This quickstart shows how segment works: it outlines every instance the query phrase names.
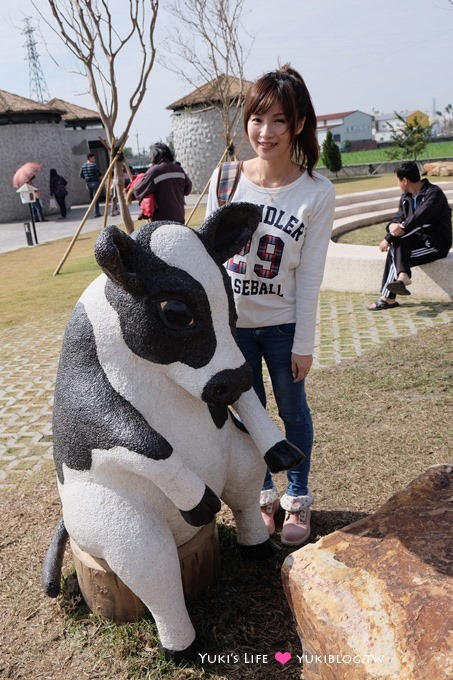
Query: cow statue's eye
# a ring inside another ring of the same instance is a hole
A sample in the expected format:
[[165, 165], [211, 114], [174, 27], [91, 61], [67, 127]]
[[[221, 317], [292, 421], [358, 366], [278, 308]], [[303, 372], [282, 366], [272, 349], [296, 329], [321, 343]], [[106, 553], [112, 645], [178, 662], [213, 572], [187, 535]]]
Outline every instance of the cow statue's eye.
[[164, 300], [160, 302], [160, 310], [163, 321], [168, 327], [179, 329], [191, 327], [195, 325], [195, 323], [192, 311], [186, 303], [180, 300]]

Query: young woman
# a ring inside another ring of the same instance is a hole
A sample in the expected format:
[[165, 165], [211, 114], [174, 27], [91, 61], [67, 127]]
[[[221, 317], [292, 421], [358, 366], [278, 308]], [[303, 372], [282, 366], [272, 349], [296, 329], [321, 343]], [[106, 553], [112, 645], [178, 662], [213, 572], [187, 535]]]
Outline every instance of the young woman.
[[[280, 500], [269, 470], [265, 478], [260, 500], [262, 515], [270, 534], [275, 531], [274, 516], [280, 504], [286, 513], [280, 540], [287, 545], [301, 545], [310, 535], [310, 508], [314, 498], [307, 485], [313, 439], [313, 427], [304, 384], [312, 363], [318, 297], [333, 223], [335, 198], [333, 183], [313, 170], [320, 154], [316, 132], [316, 117], [308, 90], [301, 75], [287, 64], [275, 71], [265, 74], [248, 89], [244, 109], [244, 127], [256, 156], [243, 162], [240, 176], [232, 201], [257, 203], [262, 212], [262, 220], [249, 244], [226, 263], [234, 294], [238, 314], [237, 329], [238, 344], [253, 370], [255, 390], [264, 405], [266, 400], [262, 371], [262, 359], [266, 362], [279, 412], [284, 424], [287, 439], [305, 452], [305, 462], [287, 472], [288, 488]], [[217, 184], [219, 168], [212, 175], [206, 212], [212, 212], [219, 207]]]

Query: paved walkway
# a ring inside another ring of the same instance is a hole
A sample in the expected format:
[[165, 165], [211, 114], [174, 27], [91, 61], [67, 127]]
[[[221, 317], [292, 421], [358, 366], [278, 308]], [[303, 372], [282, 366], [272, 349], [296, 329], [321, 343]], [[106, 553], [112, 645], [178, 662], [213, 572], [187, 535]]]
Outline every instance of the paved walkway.
[[[37, 222], [35, 226], [38, 244], [70, 236], [71, 237], [75, 234], [86, 212], [88, 205], [72, 206], [65, 219], [57, 219], [58, 215], [48, 216], [45, 222]], [[25, 218], [20, 222], [0, 224], [0, 253], [14, 250], [25, 247], [35, 247], [27, 245], [24, 223], [27, 221], [31, 224], [29, 219]], [[103, 217], [96, 218], [91, 215], [84, 224], [82, 234], [91, 231], [98, 230], [103, 226]], [[186, 198], [186, 207], [190, 209], [195, 205], [199, 198], [197, 194], [192, 194]], [[140, 212], [139, 205], [135, 201], [130, 207], [132, 219], [136, 220]], [[106, 224], [117, 223], [117, 217], [109, 217]], [[202, 202], [206, 203], [206, 196]]]
[[[31, 475], [42, 466], [43, 462], [52, 458], [52, 446], [51, 423], [54, 382], [65, 321], [59, 316], [47, 318], [46, 325], [30, 323], [0, 332], [0, 487], [15, 486], [25, 477]], [[322, 291], [320, 298], [314, 365], [315, 369], [335, 364], [358, 356], [390, 338], [403, 337], [453, 321], [453, 303], [436, 303], [418, 302], [412, 298], [395, 311], [378, 313], [369, 312], [365, 307], [370, 298], [362, 295]], [[315, 380], [315, 372], [311, 373], [309, 380]]]

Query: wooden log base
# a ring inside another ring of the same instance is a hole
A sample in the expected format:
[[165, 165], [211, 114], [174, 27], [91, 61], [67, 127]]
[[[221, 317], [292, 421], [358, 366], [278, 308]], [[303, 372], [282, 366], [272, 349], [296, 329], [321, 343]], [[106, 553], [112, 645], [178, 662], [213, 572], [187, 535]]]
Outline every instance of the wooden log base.
[[[82, 550], [74, 540], [70, 539], [73, 558], [80, 590], [87, 605], [94, 614], [114, 620], [117, 624], [136, 620], [150, 614], [143, 603], [112, 571], [105, 560], [93, 556]], [[183, 586], [186, 599], [199, 598], [215, 580], [219, 571], [220, 561], [218, 532], [215, 520], [208, 525], [203, 526], [193, 538], [178, 548]]]

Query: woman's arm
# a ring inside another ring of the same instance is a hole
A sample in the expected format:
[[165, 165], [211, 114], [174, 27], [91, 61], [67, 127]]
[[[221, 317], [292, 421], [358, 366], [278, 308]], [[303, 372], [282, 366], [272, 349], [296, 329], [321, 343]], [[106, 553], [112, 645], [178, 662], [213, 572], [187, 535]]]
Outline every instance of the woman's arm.
[[292, 350], [294, 354], [307, 357], [313, 354], [318, 297], [323, 276], [328, 246], [331, 237], [335, 207], [335, 189], [331, 183], [322, 194], [318, 196], [306, 226], [306, 231], [299, 264], [296, 273], [296, 331]]

